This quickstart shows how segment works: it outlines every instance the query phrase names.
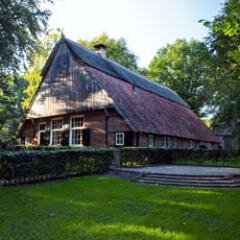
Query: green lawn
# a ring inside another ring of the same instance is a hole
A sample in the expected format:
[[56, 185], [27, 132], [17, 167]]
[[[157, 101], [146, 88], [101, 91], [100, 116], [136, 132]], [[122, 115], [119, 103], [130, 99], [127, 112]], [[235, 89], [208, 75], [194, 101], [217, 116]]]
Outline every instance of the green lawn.
[[115, 240], [142, 239], [147, 240], [154, 239], [208, 239], [227, 240], [240, 239], [240, 190], [218, 190], [165, 187], [136, 184], [108, 177], [95, 176], [69, 179], [64, 181], [58, 181], [18, 187], [0, 187], [0, 240], [11, 240], [38, 240], [71, 240], [75, 239], [94, 240], [104, 240], [108, 239]]

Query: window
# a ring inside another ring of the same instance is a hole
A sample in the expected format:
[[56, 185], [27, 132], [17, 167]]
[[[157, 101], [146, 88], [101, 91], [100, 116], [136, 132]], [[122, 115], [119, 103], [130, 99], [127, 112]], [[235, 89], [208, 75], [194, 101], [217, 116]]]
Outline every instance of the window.
[[57, 130], [62, 129], [63, 123], [63, 119], [55, 119], [57, 120], [52, 120], [52, 130], [59, 129]]
[[162, 148], [166, 148], [166, 137], [165, 136], [161, 136], [160, 139], [160, 147]]
[[178, 138], [178, 143], [177, 141], [178, 147], [180, 150], [183, 146], [183, 139]]
[[166, 148], [170, 148], [171, 146], [171, 138], [170, 137], [166, 137]]
[[119, 146], [124, 145], [124, 133], [122, 132], [120, 133], [116, 133], [116, 145]]
[[61, 145], [62, 138], [63, 124], [63, 119], [53, 119], [51, 123], [51, 145]]
[[154, 135], [153, 134], [149, 134], [148, 137], [148, 146], [152, 147], [153, 145], [154, 147]]
[[72, 118], [71, 124], [71, 128], [82, 128], [84, 124], [84, 117], [72, 117], [71, 120]]
[[177, 138], [175, 137], [171, 140], [174, 140], [172, 142], [172, 146], [173, 148], [177, 148]]
[[82, 116], [74, 116], [76, 117], [72, 117], [70, 123], [70, 145], [78, 145], [82, 146], [83, 144], [83, 130], [82, 132], [84, 125], [84, 117]]
[[213, 144], [212, 143], [208, 143], [208, 149], [211, 150], [213, 149]]
[[193, 142], [194, 141], [190, 140], [188, 142], [188, 149], [192, 149], [193, 147]]
[[45, 145], [45, 138], [46, 124], [45, 122], [41, 122], [42, 123], [39, 123], [38, 137], [38, 141], [39, 145]]
[[21, 145], [25, 145], [25, 137], [21, 137], [20, 144]]

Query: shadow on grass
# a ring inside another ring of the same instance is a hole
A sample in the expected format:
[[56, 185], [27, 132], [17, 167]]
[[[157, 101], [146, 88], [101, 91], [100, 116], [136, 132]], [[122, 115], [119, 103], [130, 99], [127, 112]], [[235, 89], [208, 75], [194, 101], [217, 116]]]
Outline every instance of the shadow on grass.
[[100, 177], [84, 177], [29, 186], [0, 188], [0, 239], [71, 239], [144, 239], [148, 240], [153, 239], [236, 239], [240, 234], [240, 230], [237, 230], [240, 223], [238, 203], [240, 199], [239, 193], [235, 191], [192, 189], [134, 184], [126, 181], [98, 176]]

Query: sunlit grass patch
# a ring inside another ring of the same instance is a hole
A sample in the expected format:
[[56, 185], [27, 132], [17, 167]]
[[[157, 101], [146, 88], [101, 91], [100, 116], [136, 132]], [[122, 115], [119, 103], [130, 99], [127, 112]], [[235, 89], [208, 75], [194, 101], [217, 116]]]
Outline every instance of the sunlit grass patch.
[[240, 233], [239, 227], [240, 223], [240, 209], [239, 205], [240, 199], [240, 192], [236, 190], [225, 190], [169, 187], [154, 186], [131, 183], [127, 181], [101, 176], [76, 178], [60, 181], [15, 187], [0, 187], [0, 240], [31, 239], [37, 240], [82, 239], [98, 240], [115, 239], [135, 239], [139, 240], [160, 239], [178, 239], [182, 240], [189, 239], [239, 239]]

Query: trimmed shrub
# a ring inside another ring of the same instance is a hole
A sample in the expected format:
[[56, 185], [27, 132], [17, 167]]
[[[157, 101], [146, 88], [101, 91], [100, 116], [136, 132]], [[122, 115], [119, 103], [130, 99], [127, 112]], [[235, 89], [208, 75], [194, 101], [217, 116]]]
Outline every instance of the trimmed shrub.
[[133, 147], [129, 148], [121, 148], [121, 161], [122, 165], [127, 166], [141, 166], [153, 164], [167, 164], [174, 163], [181, 164], [181, 161], [186, 164], [186, 160], [190, 163], [196, 164], [203, 165], [202, 163], [210, 160], [217, 162], [227, 161], [231, 158], [235, 158], [240, 155], [239, 151], [233, 151], [211, 150], [194, 150], [188, 149], [190, 150], [182, 149], [166, 149], [146, 147]]
[[122, 165], [129, 166], [141, 166], [145, 165], [161, 163], [164, 164], [170, 164], [171, 162], [171, 156], [170, 152], [164, 149], [159, 148], [143, 147], [130, 147], [128, 148], [122, 148], [121, 151], [121, 161]]
[[113, 151], [106, 149], [78, 149], [73, 149], [46, 150], [36, 151], [31, 150], [19, 151], [8, 151], [0, 153], [0, 179], [3, 179], [5, 184], [17, 184], [29, 182], [43, 181], [49, 179], [62, 178], [77, 175], [83, 175], [101, 173], [105, 172], [108, 168], [113, 158]]

